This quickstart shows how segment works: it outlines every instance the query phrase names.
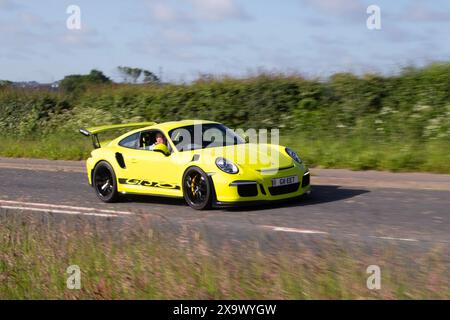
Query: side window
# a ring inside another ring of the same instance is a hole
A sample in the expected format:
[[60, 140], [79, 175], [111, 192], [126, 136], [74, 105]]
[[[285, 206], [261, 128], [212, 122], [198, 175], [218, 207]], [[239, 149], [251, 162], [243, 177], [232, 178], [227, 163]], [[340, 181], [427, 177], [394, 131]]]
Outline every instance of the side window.
[[155, 137], [156, 131], [143, 131], [145, 132], [141, 132], [139, 144], [139, 148], [142, 149], [147, 149], [152, 145], [155, 143]]
[[121, 140], [119, 143], [120, 146], [130, 148], [136, 149], [139, 148], [139, 133], [135, 133]]
[[152, 150], [152, 148], [157, 141], [157, 138], [156, 140], [158, 134], [162, 134], [165, 140], [165, 143], [169, 150], [169, 152], [172, 152], [172, 149], [165, 136], [161, 131], [157, 130], [151, 130], [149, 131], [145, 131], [141, 132], [139, 141], [138, 146], [137, 148], [145, 150]]

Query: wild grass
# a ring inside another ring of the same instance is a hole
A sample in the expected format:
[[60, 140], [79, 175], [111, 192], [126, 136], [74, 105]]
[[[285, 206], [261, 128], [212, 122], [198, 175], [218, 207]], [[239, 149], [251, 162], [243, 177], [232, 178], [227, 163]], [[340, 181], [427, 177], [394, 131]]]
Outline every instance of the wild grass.
[[[272, 243], [278, 250], [270, 251], [263, 249], [262, 241], [270, 241], [263, 237], [242, 243], [225, 243], [219, 246], [210, 244], [201, 232], [186, 230], [171, 234], [159, 232], [155, 225], [144, 217], [132, 225], [117, 225], [117, 221], [108, 220], [94, 221], [80, 218], [57, 220], [50, 215], [32, 215], [2, 212], [0, 216], [0, 299], [446, 299], [450, 298], [450, 281], [448, 263], [445, 259], [445, 248], [439, 247], [431, 248], [425, 253], [406, 253], [401, 247], [391, 246], [375, 249], [359, 245], [348, 246], [331, 239], [314, 242], [308, 246], [297, 245], [280, 239], [279, 243]], [[381, 290], [369, 290], [366, 286], [367, 277], [366, 268], [373, 263], [381, 267]], [[67, 276], [66, 270], [69, 265], [78, 265], [81, 270], [81, 290], [73, 290], [66, 287]]]
[[411, 172], [421, 172], [450, 173], [450, 142], [446, 141], [430, 141], [421, 143], [407, 140], [395, 141], [372, 140], [364, 137], [351, 137], [343, 139], [322, 138], [318, 139], [313, 139], [301, 135], [284, 137], [281, 141], [284, 145], [290, 146], [299, 153], [308, 165], [312, 167], [333, 168], [346, 168], [354, 170], [381, 170]]
[[91, 140], [88, 138], [82, 139], [80, 134], [80, 139], [74, 139], [74, 135], [60, 134], [55, 134], [48, 136], [23, 139], [10, 137], [5, 137], [0, 140], [0, 156], [6, 157], [27, 158], [36, 158], [56, 160], [79, 160], [86, 159], [92, 149]]
[[[310, 167], [336, 168], [348, 168], [354, 170], [381, 170], [419, 172], [450, 173], [450, 141], [431, 141], [422, 143], [403, 141], [394, 141], [372, 140], [354, 137], [335, 139], [324, 137], [319, 139], [299, 134], [295, 135], [281, 136], [280, 143], [295, 149]], [[71, 134], [65, 133], [27, 139], [15, 139], [8, 137], [0, 139], [0, 156], [11, 157], [37, 158], [71, 160], [83, 160], [88, 157], [92, 148], [91, 139], [84, 137], [79, 134]]]

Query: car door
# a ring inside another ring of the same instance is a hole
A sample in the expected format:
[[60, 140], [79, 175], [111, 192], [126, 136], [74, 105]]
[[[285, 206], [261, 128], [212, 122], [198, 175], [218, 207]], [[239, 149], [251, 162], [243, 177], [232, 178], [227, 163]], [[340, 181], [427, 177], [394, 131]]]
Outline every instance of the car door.
[[178, 196], [182, 195], [180, 186], [178, 180], [178, 173], [176, 169], [176, 163], [174, 153], [166, 155], [160, 152], [153, 151], [148, 149], [148, 141], [144, 141], [142, 138], [144, 134], [148, 135], [153, 133], [160, 132], [159, 130], [147, 130], [141, 132], [140, 142], [137, 148], [129, 149], [126, 154], [127, 170], [127, 181], [129, 188], [138, 193], [151, 194], [167, 196]]
[[132, 160], [132, 153], [135, 149], [139, 148], [140, 131], [127, 136], [120, 141], [119, 140], [117, 151], [115, 154], [115, 156], [118, 166], [116, 170], [116, 175], [118, 182], [118, 190], [121, 192], [139, 192], [140, 187], [136, 185], [133, 175], [129, 169], [133, 167]]

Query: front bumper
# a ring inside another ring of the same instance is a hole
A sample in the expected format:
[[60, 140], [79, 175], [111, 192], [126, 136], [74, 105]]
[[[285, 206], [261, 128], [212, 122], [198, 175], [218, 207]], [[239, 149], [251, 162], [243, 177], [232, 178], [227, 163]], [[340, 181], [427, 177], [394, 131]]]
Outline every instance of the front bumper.
[[216, 201], [218, 200], [213, 201], [213, 208], [223, 208], [250, 207], [268, 205], [285, 204], [290, 203], [301, 200], [306, 197], [310, 195], [312, 191], [311, 188], [304, 193], [298, 196], [291, 197], [283, 199], [273, 200], [260, 200], [246, 201], [228, 202]]
[[[269, 201], [275, 201], [298, 197], [311, 191], [310, 180], [310, 174], [308, 170], [301, 165], [296, 165], [286, 169], [279, 170], [272, 174], [263, 174], [255, 172], [240, 175], [220, 174], [212, 174], [211, 177], [214, 187], [215, 195], [215, 203], [220, 206], [262, 203]], [[276, 187], [272, 186], [272, 179], [277, 178], [289, 177], [292, 176], [298, 176], [298, 181], [297, 183]]]

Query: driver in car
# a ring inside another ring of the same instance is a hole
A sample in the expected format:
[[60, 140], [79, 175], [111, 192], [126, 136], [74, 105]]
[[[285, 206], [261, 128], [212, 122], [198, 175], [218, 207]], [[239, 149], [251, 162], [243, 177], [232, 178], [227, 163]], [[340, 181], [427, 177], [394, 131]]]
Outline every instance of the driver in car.
[[149, 151], [150, 150], [153, 150], [154, 146], [159, 145], [157, 144], [162, 144], [167, 145], [166, 139], [162, 133], [158, 132], [157, 132], [155, 136], [155, 142], [151, 145], [147, 147]]

